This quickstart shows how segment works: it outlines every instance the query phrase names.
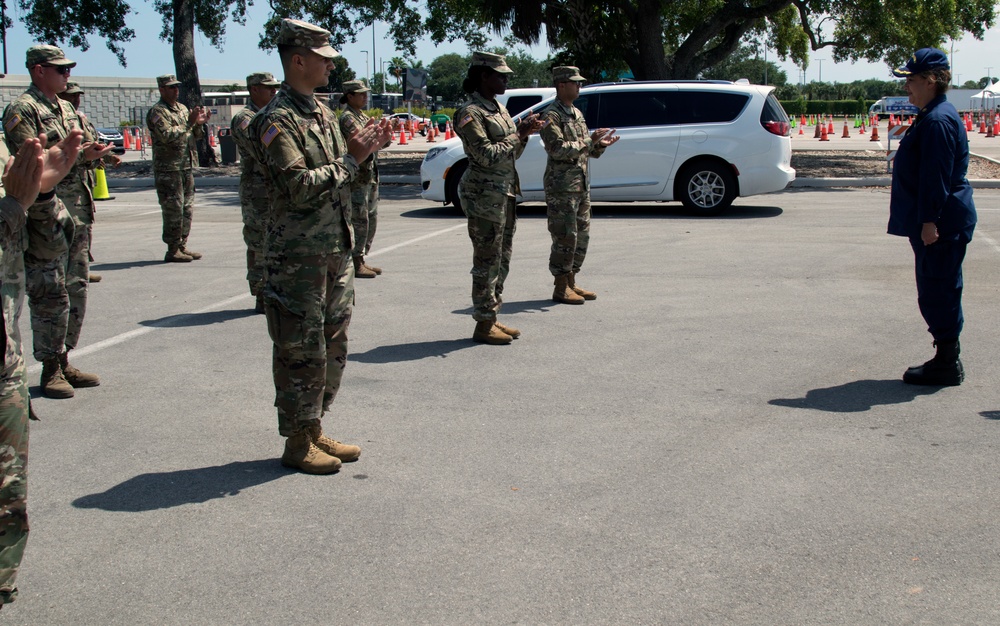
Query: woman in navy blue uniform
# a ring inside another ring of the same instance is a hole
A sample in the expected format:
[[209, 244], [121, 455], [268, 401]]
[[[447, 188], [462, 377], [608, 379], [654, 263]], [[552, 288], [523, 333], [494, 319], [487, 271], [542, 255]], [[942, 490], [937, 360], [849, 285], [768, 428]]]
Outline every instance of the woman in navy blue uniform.
[[910, 102], [920, 109], [915, 121], [900, 142], [893, 168], [888, 233], [908, 238], [914, 252], [919, 309], [934, 340], [936, 355], [924, 364], [909, 368], [903, 375], [903, 382], [920, 385], [959, 385], [964, 379], [964, 369], [959, 358], [960, 350], [959, 338], [964, 322], [961, 303], [963, 285], [962, 264], [977, 221], [972, 189], [966, 177], [969, 158], [968, 140], [964, 125], [953, 105], [946, 100], [945, 93], [951, 82], [950, 66], [944, 53], [934, 48], [925, 48], [915, 52], [905, 66], [893, 71], [894, 76], [906, 78], [905, 88]]

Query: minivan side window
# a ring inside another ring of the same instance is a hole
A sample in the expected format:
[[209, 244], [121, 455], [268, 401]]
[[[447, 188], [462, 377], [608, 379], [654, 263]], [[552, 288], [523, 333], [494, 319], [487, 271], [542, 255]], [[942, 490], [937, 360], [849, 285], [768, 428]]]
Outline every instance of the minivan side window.
[[750, 99], [749, 95], [736, 93], [703, 91], [687, 91], [681, 90], [671, 94], [671, 105], [670, 124], [689, 124], [730, 122], [736, 119], [746, 106]]
[[538, 103], [542, 101], [543, 97], [540, 95], [527, 95], [523, 96], [512, 96], [507, 100], [506, 107], [509, 113], [512, 117]]
[[673, 93], [666, 91], [628, 91], [602, 93], [598, 127], [611, 128], [619, 128], [646, 126], [656, 126], [670, 123], [668, 112], [668, 97]]

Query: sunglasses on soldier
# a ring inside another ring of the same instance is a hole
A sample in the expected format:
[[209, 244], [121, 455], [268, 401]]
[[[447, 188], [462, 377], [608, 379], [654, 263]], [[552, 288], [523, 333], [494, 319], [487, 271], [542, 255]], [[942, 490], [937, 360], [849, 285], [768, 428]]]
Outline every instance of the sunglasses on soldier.
[[42, 64], [41, 63], [42, 67], [53, 68], [60, 74], [65, 76], [69, 76], [72, 68], [68, 66], [60, 66], [48, 64]]

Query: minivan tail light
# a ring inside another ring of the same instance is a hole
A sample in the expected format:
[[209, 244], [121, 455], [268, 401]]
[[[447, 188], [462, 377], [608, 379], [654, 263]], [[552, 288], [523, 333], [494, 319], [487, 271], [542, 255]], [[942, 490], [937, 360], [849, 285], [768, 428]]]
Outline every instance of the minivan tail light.
[[780, 136], [790, 136], [790, 123], [783, 121], [769, 121], [763, 123], [763, 127], [770, 133]]

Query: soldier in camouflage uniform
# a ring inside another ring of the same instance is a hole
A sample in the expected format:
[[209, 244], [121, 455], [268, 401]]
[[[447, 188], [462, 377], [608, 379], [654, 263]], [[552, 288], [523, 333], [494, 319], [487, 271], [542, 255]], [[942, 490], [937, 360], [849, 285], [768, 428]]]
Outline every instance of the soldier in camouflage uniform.
[[[376, 152], [359, 165], [358, 175], [351, 184], [352, 213], [351, 220], [355, 238], [355, 245], [352, 253], [356, 278], [373, 278], [382, 273], [381, 268], [368, 265], [364, 257], [369, 253], [377, 226], [377, 209], [379, 192], [378, 155]], [[340, 128], [344, 138], [349, 138], [353, 133], [367, 125], [370, 119], [364, 112], [367, 106], [369, 89], [360, 81], [354, 80], [343, 83], [344, 92], [339, 103], [347, 105], [340, 116]]]
[[463, 88], [472, 98], [455, 113], [455, 130], [461, 139], [470, 164], [461, 180], [459, 188], [462, 207], [468, 218], [468, 230], [473, 246], [472, 290], [473, 316], [477, 323], [472, 340], [493, 345], [509, 344], [521, 332], [497, 322], [505, 280], [508, 274], [516, 222], [516, 196], [521, 192], [514, 161], [522, 154], [530, 135], [541, 127], [542, 122], [533, 113], [516, 126], [503, 105], [496, 101], [495, 96], [505, 92], [511, 70], [501, 55], [475, 52]]
[[[86, 307], [86, 301], [88, 296], [86, 283], [99, 282], [102, 277], [90, 272], [92, 231], [93, 225], [96, 220], [93, 193], [96, 183], [95, 171], [109, 165], [117, 168], [122, 161], [116, 154], [108, 153], [102, 160], [90, 162], [89, 167], [81, 167], [75, 174], [81, 177], [78, 188], [80, 194], [76, 202], [72, 204], [67, 203], [66, 207], [74, 221], [74, 238], [69, 251], [69, 263], [67, 271], [67, 289], [70, 301], [69, 335], [75, 335], [78, 339]], [[98, 141], [98, 133], [92, 122], [79, 110], [82, 96], [85, 92], [76, 81], [68, 81], [66, 90], [57, 96], [70, 103], [78, 115], [84, 134], [84, 143]], [[68, 345], [76, 346], [76, 342], [67, 341]]]
[[192, 220], [195, 189], [193, 171], [197, 158], [195, 140], [204, 136], [206, 123], [212, 115], [203, 106], [190, 110], [178, 101], [180, 81], [173, 75], [163, 75], [156, 78], [161, 98], [147, 113], [146, 124], [151, 136], [154, 179], [163, 219], [162, 240], [169, 246], [164, 261], [169, 262], [188, 262], [202, 258], [201, 254], [186, 248]]
[[[16, 575], [24, 553], [29, 531], [27, 512], [27, 473], [30, 403], [26, 371], [19, 331], [19, 319], [25, 293], [24, 253], [26, 236], [27, 207], [48, 204], [53, 212], [58, 201], [52, 187], [68, 172], [75, 161], [80, 147], [81, 133], [77, 130], [70, 133], [67, 140], [50, 150], [48, 158], [42, 163], [42, 143], [36, 138], [22, 141], [20, 150], [4, 172], [3, 179], [4, 188], [0, 193], [0, 298], [3, 316], [0, 332], [3, 343], [3, 361], [0, 367], [0, 607], [17, 598]], [[46, 189], [46, 194], [39, 196], [40, 189]]]
[[233, 116], [231, 132], [240, 154], [241, 176], [239, 192], [244, 226], [243, 235], [247, 248], [247, 277], [251, 294], [256, 297], [255, 312], [264, 313], [263, 297], [264, 265], [263, 246], [269, 211], [269, 192], [264, 165], [258, 161], [248, 130], [251, 121], [258, 111], [272, 100], [280, 83], [268, 72], [257, 72], [247, 76], [247, 86], [251, 97], [245, 108]]
[[264, 299], [269, 334], [273, 342], [273, 370], [279, 433], [287, 438], [281, 464], [309, 473], [326, 474], [338, 471], [342, 461], [357, 460], [361, 448], [339, 442], [322, 434], [321, 416], [329, 410], [338, 390], [347, 358], [347, 333], [354, 300], [351, 226], [349, 220], [351, 180], [357, 175], [358, 165], [390, 138], [388, 123], [367, 126], [345, 143], [331, 109], [318, 103], [312, 91], [327, 84], [337, 52], [329, 45], [330, 32], [299, 20], [283, 19], [276, 39], [285, 79], [277, 96], [254, 117], [249, 126], [249, 135], [259, 140], [257, 148], [266, 167], [271, 194], [271, 214], [265, 241], [265, 276]]
[[549, 263], [549, 270], [555, 278], [553, 301], [570, 304], [582, 304], [587, 300], [596, 300], [596, 294], [576, 285], [575, 276], [580, 270], [587, 253], [591, 218], [589, 172], [589, 158], [599, 158], [607, 147], [619, 140], [612, 130], [601, 128], [590, 134], [583, 113], [572, 104], [579, 95], [581, 85], [585, 80], [574, 66], [553, 67], [553, 81], [557, 91], [555, 101], [541, 114], [546, 126], [540, 132], [548, 157], [544, 180], [547, 208], [548, 226], [552, 241]]
[[[73, 172], [60, 183], [57, 189], [58, 202], [39, 204], [29, 208], [27, 224], [28, 242], [24, 257], [35, 359], [43, 364], [41, 391], [50, 398], [72, 398], [75, 387], [91, 387], [100, 384], [97, 375], [83, 373], [68, 363], [67, 349], [75, 347], [80, 327], [77, 323], [71, 336], [69, 329], [70, 303], [66, 280], [69, 246], [74, 237], [74, 222], [64, 206], [75, 206], [79, 197], [85, 193], [80, 172], [109, 153], [112, 147], [88, 141], [80, 151]], [[52, 46], [35, 46], [28, 49], [26, 61], [33, 84], [4, 111], [5, 140], [11, 154], [16, 153], [25, 141], [45, 134], [49, 142], [54, 144], [82, 125], [76, 112], [70, 104], [58, 98], [57, 94], [65, 90], [71, 68], [76, 64], [67, 59], [59, 48]]]

